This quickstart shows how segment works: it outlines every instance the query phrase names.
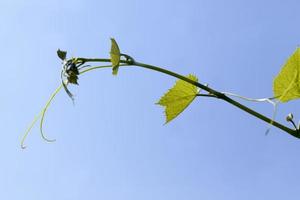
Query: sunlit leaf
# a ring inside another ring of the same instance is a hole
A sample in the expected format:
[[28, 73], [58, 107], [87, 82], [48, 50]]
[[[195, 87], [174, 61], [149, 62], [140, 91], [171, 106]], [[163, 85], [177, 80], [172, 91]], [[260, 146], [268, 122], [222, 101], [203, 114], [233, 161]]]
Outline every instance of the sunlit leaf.
[[117, 43], [114, 38], [111, 38], [111, 47], [110, 56], [112, 65], [113, 75], [117, 75], [120, 62], [120, 50]]
[[62, 60], [65, 60], [66, 58], [67, 52], [66, 51], [62, 51], [59, 49], [58, 48], [57, 53], [58, 57]]
[[[158, 104], [165, 107], [166, 123], [167, 123], [175, 118], [188, 107], [188, 106], [194, 99], [198, 93], [198, 88], [195, 86], [185, 81], [181, 80], [177, 80], [177, 81], [173, 87], [165, 94], [161, 98], [158, 102], [157, 104]], [[198, 78], [195, 76], [190, 74], [186, 77], [192, 80], [197, 82]]]
[[274, 80], [273, 85], [273, 89], [274, 95], [278, 100], [282, 102], [286, 102], [295, 99], [300, 98], [300, 48], [297, 48], [295, 52], [291, 55], [282, 68], [280, 72]]

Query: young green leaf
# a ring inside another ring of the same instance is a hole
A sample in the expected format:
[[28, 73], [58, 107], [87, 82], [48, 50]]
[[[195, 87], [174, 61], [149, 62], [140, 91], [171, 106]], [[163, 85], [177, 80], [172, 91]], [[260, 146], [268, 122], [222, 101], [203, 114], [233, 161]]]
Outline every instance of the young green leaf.
[[295, 99], [300, 98], [300, 48], [297, 48], [295, 52], [290, 57], [282, 68], [280, 72], [274, 80], [273, 84], [273, 88], [274, 96], [281, 102], [286, 102]]
[[111, 38], [111, 47], [110, 56], [112, 65], [113, 75], [117, 75], [120, 62], [120, 50], [117, 43], [114, 38]]
[[[185, 81], [181, 80], [177, 80], [177, 81], [173, 87], [165, 94], [161, 98], [157, 103], [158, 104], [165, 107], [166, 123], [170, 122], [172, 120], [177, 117], [180, 113], [184, 111], [187, 107], [194, 99], [198, 93], [199, 92], [197, 87]], [[197, 82], [198, 78], [191, 74], [186, 77], [192, 80]]]
[[58, 48], [57, 53], [58, 57], [62, 60], [65, 60], [66, 58], [67, 52], [66, 51], [62, 51], [59, 49]]

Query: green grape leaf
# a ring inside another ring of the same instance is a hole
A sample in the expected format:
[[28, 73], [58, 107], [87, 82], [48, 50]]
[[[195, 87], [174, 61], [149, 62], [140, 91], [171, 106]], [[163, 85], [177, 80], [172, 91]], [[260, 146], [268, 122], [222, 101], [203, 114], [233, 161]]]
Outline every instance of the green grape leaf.
[[58, 48], [57, 53], [58, 57], [62, 60], [65, 60], [66, 58], [67, 52], [65, 51], [63, 51], [59, 49]]
[[111, 38], [111, 47], [110, 56], [112, 65], [113, 75], [117, 75], [120, 62], [120, 57], [121, 55], [120, 50], [117, 43], [114, 38]]
[[297, 48], [295, 52], [288, 59], [282, 68], [280, 72], [275, 78], [273, 82], [273, 88], [274, 96], [281, 102], [287, 102], [294, 99], [300, 98], [300, 48]]
[[[185, 81], [181, 80], [177, 80], [174, 86], [166, 93], [160, 99], [157, 103], [157, 104], [165, 107], [166, 123], [167, 123], [174, 119], [175, 118], [188, 107], [189, 104], [194, 100], [197, 95], [199, 91], [197, 87]], [[197, 82], [198, 78], [191, 74], [186, 77], [192, 80]]]

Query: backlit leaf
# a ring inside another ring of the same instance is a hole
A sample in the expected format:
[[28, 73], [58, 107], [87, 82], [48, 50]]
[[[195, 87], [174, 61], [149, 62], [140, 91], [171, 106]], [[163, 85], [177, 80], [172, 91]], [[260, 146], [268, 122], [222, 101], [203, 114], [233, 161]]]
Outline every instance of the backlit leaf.
[[286, 62], [282, 68], [280, 72], [274, 80], [273, 85], [273, 89], [274, 95], [278, 100], [282, 102], [286, 102], [295, 99], [300, 98], [300, 48], [297, 48], [295, 52], [293, 54]]
[[[157, 103], [158, 104], [165, 107], [166, 123], [167, 123], [177, 117], [180, 113], [184, 111], [187, 107], [194, 99], [198, 93], [198, 88], [195, 86], [185, 81], [181, 80], [177, 80], [177, 81], [173, 87], [165, 94], [161, 98]], [[198, 78], [195, 76], [190, 74], [186, 77], [192, 80], [197, 82]]]
[[111, 38], [111, 47], [110, 56], [112, 65], [113, 75], [117, 75], [120, 62], [120, 50], [117, 43], [114, 38]]

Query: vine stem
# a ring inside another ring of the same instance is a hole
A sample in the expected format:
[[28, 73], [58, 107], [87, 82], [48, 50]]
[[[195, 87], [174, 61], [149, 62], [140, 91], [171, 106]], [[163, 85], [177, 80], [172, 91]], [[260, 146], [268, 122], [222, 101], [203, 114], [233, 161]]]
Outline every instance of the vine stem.
[[[198, 82], [192, 80], [184, 76], [163, 68], [143, 63], [137, 62], [133, 60], [130, 61], [126, 60], [120, 60], [120, 67], [130, 67], [134, 66], [144, 68], [162, 73], [180, 79], [208, 92], [208, 94], [199, 94], [196, 96], [212, 97], [223, 100], [232, 105], [263, 121], [267, 122], [269, 124], [278, 128], [299, 139], [300, 139], [300, 135], [298, 129], [294, 130], [269, 118], [242, 104], [236, 101], [229, 97], [224, 93], [220, 92]], [[40, 127], [40, 131], [43, 139], [49, 142], [55, 141], [54, 140], [50, 140], [45, 137], [43, 131], [43, 123], [45, 114], [54, 98], [59, 92], [62, 89], [63, 85], [62, 83], [53, 93], [40, 113], [34, 119], [26, 131], [21, 141], [21, 147], [25, 148], [24, 144], [25, 140], [33, 126], [41, 116]], [[77, 61], [82, 63], [93, 62], [111, 62], [111, 59], [93, 58], [82, 58], [78, 57], [80, 58], [76, 58]], [[97, 69], [104, 68], [109, 68], [113, 65], [107, 65], [105, 66], [99, 66], [89, 67], [81, 71], [80, 74], [83, 74], [90, 71]], [[229, 93], [227, 94], [237, 97], [241, 97], [241, 96]], [[259, 99], [259, 101], [267, 101], [264, 99]]]
[[[125, 66], [135, 66], [148, 69], [169, 75], [171, 76], [182, 80], [198, 87], [208, 92], [208, 96], [217, 98], [223, 100], [232, 105], [265, 122], [280, 129], [297, 138], [300, 139], [300, 135], [298, 131], [290, 128], [276, 121], [275, 121], [268, 117], [240, 103], [229, 97], [225, 94], [200, 83], [192, 80], [184, 76], [163, 68], [139, 62], [134, 62], [136, 61], [129, 63], [129, 62], [125, 60], [121, 60], [120, 63], [125, 63], [124, 67]], [[84, 62], [110, 62], [110, 59], [86, 58], [78, 58], [78, 60], [80, 60]]]

